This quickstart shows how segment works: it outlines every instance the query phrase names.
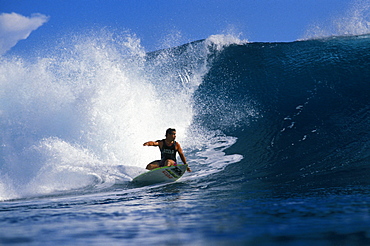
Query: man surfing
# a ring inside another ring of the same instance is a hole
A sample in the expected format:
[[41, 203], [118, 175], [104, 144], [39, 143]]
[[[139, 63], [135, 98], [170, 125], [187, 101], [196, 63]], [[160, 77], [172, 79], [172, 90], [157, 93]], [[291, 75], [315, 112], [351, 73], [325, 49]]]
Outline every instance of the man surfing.
[[[161, 140], [154, 141], [150, 141], [143, 144], [143, 146], [158, 146], [161, 152], [161, 160], [157, 160], [152, 162], [147, 165], [146, 169], [151, 170], [155, 169], [156, 168], [167, 166], [173, 166], [177, 165], [176, 160], [176, 153], [178, 152], [181, 159], [184, 164], [187, 164], [186, 159], [186, 158], [181, 147], [179, 143], [175, 141], [176, 135], [176, 130], [172, 128], [170, 128], [166, 130], [166, 138]], [[186, 171], [191, 172], [191, 170], [188, 166]]]

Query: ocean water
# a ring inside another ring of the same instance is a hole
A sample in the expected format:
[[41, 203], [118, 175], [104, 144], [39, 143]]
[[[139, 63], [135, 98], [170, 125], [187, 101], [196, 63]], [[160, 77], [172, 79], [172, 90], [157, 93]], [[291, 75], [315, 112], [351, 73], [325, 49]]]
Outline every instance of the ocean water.
[[[0, 201], [0, 245], [314, 245], [370, 245], [370, 35], [335, 36], [282, 43], [266, 43], [250, 42], [228, 35], [217, 35], [177, 47], [147, 53], [134, 36], [117, 34], [104, 30], [94, 34], [67, 37], [50, 46], [28, 54], [11, 53], [0, 57]], [[146, 141], [163, 138], [167, 127], [177, 128], [177, 140], [181, 143], [193, 172], [185, 174], [178, 182], [137, 188], [129, 181], [144, 170], [147, 163], [158, 158], [159, 150], [141, 145]]]

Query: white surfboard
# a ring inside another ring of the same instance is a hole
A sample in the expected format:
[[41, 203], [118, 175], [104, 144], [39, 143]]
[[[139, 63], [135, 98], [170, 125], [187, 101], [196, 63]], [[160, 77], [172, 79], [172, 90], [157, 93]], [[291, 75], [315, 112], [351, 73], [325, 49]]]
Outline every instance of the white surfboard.
[[187, 164], [183, 164], [181, 165], [166, 167], [162, 167], [154, 169], [145, 173], [141, 174], [133, 179], [132, 182], [137, 184], [144, 185], [149, 185], [159, 183], [166, 183], [173, 182], [177, 180], [184, 174], [187, 169], [188, 165]]

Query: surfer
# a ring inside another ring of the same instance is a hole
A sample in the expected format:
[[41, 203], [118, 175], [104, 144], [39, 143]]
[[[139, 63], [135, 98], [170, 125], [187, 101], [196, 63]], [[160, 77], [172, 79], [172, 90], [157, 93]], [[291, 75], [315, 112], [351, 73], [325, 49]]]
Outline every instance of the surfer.
[[[152, 162], [147, 165], [146, 169], [151, 170], [152, 170], [159, 167], [170, 166], [174, 166], [177, 164], [176, 161], [176, 153], [178, 152], [181, 159], [184, 164], [187, 164], [186, 159], [186, 158], [181, 147], [179, 143], [175, 141], [176, 135], [176, 130], [172, 128], [170, 128], [166, 130], [166, 138], [161, 140], [153, 141], [149, 141], [144, 143], [143, 146], [157, 146], [160, 148], [161, 154], [161, 160], [156, 160]], [[188, 166], [186, 171], [191, 172], [191, 170]]]

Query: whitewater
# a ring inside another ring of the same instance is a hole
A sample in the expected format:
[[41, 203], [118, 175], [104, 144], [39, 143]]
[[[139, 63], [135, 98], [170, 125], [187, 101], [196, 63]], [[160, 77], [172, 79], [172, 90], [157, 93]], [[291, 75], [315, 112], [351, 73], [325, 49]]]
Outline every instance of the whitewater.
[[[102, 187], [114, 185], [118, 176], [119, 182], [131, 180], [148, 163], [158, 155], [157, 150], [143, 149], [142, 142], [163, 137], [163, 132], [169, 127], [175, 127], [180, 137], [188, 148], [209, 148], [209, 138], [216, 134], [205, 131], [197, 133], [199, 127], [191, 127], [194, 111], [192, 95], [197, 88], [207, 70], [208, 43], [190, 45], [184, 53], [175, 56], [171, 50], [164, 50], [156, 54], [146, 54], [135, 39], [129, 36], [120, 41], [108, 33], [99, 33], [93, 38], [85, 36], [73, 41], [69, 47], [46, 57], [39, 57], [32, 61], [18, 57], [2, 58], [1, 72], [2, 76], [1, 104], [2, 128], [2, 176], [0, 188], [2, 200], [27, 197], [52, 193], [58, 191], [78, 189], [91, 186]], [[221, 49], [223, 40], [213, 43], [217, 49]], [[226, 145], [233, 140], [224, 140]]]
[[[362, 32], [347, 29], [327, 37], [312, 35], [299, 41], [282, 43], [249, 42], [230, 35], [216, 35], [176, 47], [146, 53], [135, 35], [103, 29], [66, 37], [38, 50], [26, 53], [10, 53], [0, 57], [0, 227], [0, 244], [31, 245], [230, 245], [366, 245], [370, 243], [370, 184], [369, 180], [370, 140], [370, 84], [370, 37], [366, 32], [367, 25], [350, 25], [356, 29], [362, 28]], [[132, 178], [145, 171], [145, 165], [159, 156], [159, 149], [142, 146], [145, 141], [162, 139], [168, 127], [177, 129], [177, 139], [182, 145], [192, 171], [173, 184], [137, 187], [131, 183]]]

